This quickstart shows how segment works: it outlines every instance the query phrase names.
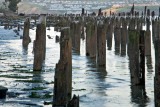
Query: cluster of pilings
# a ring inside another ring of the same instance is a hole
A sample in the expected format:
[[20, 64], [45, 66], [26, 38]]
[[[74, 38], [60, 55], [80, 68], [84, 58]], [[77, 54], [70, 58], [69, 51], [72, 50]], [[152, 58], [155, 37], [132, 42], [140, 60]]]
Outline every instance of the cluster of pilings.
[[[115, 54], [124, 56], [128, 53], [129, 61], [129, 66], [131, 77], [131, 81], [132, 85], [140, 85], [145, 87], [145, 56], [147, 60], [147, 66], [150, 70], [152, 68], [151, 61], [151, 31], [150, 27], [152, 24], [152, 36], [153, 42], [155, 46], [156, 66], [155, 80], [155, 105], [160, 106], [160, 93], [159, 86], [160, 82], [159, 75], [159, 62], [160, 36], [159, 37], [160, 32], [159, 27], [160, 29], [160, 24], [159, 17], [154, 17], [154, 10], [151, 17], [150, 10], [145, 7], [144, 11], [141, 16], [138, 12], [134, 11], [134, 4], [130, 13], [120, 13], [117, 15], [111, 12], [109, 17], [103, 16], [100, 8], [99, 12], [97, 17], [95, 14], [90, 14], [88, 15], [84, 14], [84, 9], [82, 9], [82, 15], [78, 14], [79, 15], [52, 16], [48, 16], [47, 19], [41, 17], [41, 23], [37, 25], [36, 34], [36, 39], [34, 42], [34, 65], [33, 70], [42, 70], [43, 61], [45, 60], [46, 40], [46, 26], [50, 26], [48, 22], [52, 23], [53, 19], [55, 24], [54, 23], [55, 30], [61, 32], [60, 43], [60, 59], [57, 65], [56, 63], [55, 78], [53, 107], [60, 106], [74, 105], [74, 107], [79, 107], [79, 97], [74, 96], [71, 101], [72, 91], [72, 49], [80, 55], [81, 38], [86, 41], [86, 56], [95, 59], [96, 63], [97, 63], [97, 67], [101, 67], [106, 68], [106, 51], [106, 46], [108, 47], [108, 51], [112, 49], [112, 40], [114, 36]], [[28, 24], [29, 20], [28, 18], [24, 25], [24, 33], [23, 40], [26, 46], [30, 41], [28, 34]], [[44, 22], [47, 21], [47, 23]]]

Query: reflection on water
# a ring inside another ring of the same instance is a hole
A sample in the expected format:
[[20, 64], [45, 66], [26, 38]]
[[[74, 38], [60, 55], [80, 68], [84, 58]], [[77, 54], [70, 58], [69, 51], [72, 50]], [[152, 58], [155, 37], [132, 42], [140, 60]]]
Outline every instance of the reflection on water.
[[148, 102], [149, 102], [149, 99], [146, 92], [145, 87], [146, 86], [141, 86], [131, 85], [131, 102], [138, 107], [146, 107]]
[[[119, 55], [115, 55], [114, 39], [111, 39], [108, 49], [106, 49], [106, 69], [102, 68], [97, 68], [96, 63], [96, 59], [92, 59], [86, 56], [85, 55], [85, 40], [81, 40], [81, 49], [80, 54], [72, 50], [72, 59], [73, 69], [72, 67], [73, 75], [73, 94], [80, 95], [80, 107], [115, 107], [119, 106], [124, 107], [130, 107], [134, 106], [145, 107], [143, 106], [149, 107], [153, 107], [154, 96], [153, 89], [153, 79], [154, 73], [146, 73], [146, 87], [136, 86], [132, 86], [130, 79], [130, 74], [128, 66], [128, 56], [124, 55], [123, 57]], [[24, 80], [37, 80], [43, 81], [50, 82], [54, 81], [54, 76], [55, 66], [59, 59], [59, 43], [55, 43], [55, 36], [61, 34], [58, 32], [54, 32], [54, 28], [50, 26], [50, 30], [47, 30], [47, 35], [49, 35], [54, 39], [48, 39], [47, 37], [46, 58], [45, 63], [43, 68], [43, 72], [39, 73], [32, 73], [33, 63], [33, 42], [35, 38], [35, 28], [30, 29], [30, 34], [32, 41], [29, 45], [27, 49], [22, 48], [22, 40], [18, 37], [14, 37], [14, 35], [10, 35], [12, 30], [4, 30], [0, 27], [1, 33], [5, 34], [6, 31], [8, 36], [0, 37], [0, 59], [6, 59], [4, 60], [0, 60], [0, 71], [0, 75], [16, 74], [24, 76], [33, 76], [33, 78], [29, 78]], [[9, 93], [14, 92], [21, 94], [15, 98], [7, 96], [6, 100], [4, 105], [8, 107], [11, 104], [17, 105], [23, 103], [23, 107], [27, 103], [37, 104], [43, 106], [44, 101], [52, 101], [52, 99], [31, 99], [28, 97], [32, 91], [25, 92], [21, 89], [27, 88], [31, 88], [36, 86], [45, 87], [45, 90], [39, 91], [42, 93], [53, 93], [54, 84], [34, 83], [16, 82], [16, 80], [22, 80], [24, 79], [16, 79], [10, 78], [0, 77], [0, 84], [5, 86], [9, 88]], [[152, 68], [154, 63], [154, 52], [151, 57], [146, 57], [147, 65], [146, 69], [153, 70]], [[2, 73], [1, 71], [6, 71]], [[2, 100], [0, 100], [1, 105]], [[154, 48], [151, 49], [154, 50]]]

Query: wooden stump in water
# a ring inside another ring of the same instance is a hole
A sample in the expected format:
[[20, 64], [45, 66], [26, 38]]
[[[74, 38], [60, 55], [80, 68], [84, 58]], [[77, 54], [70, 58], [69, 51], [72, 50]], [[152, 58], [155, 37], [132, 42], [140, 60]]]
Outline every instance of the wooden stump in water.
[[96, 53], [97, 41], [97, 26], [96, 22], [91, 22], [93, 23], [88, 23], [86, 29], [86, 55], [92, 57], [90, 58], [95, 58], [96, 57]]
[[129, 22], [129, 30], [135, 30], [135, 24], [136, 26], [135, 18], [131, 18]]
[[107, 33], [107, 44], [108, 50], [111, 50], [112, 46], [112, 39], [113, 27], [113, 23], [111, 21], [109, 25], [108, 24]]
[[125, 19], [122, 19], [122, 23], [121, 36], [121, 55], [126, 55], [126, 51], [127, 37], [128, 33], [127, 28], [127, 23]]
[[33, 70], [37, 71], [42, 70], [42, 65], [45, 57], [46, 47], [46, 28], [45, 24], [42, 23], [37, 25], [36, 34], [36, 38], [34, 42], [34, 63]]
[[151, 56], [151, 34], [150, 30], [147, 30], [145, 33], [145, 48], [146, 46], [145, 51], [145, 56]]
[[160, 51], [160, 38], [156, 38], [155, 41], [155, 70], [154, 85], [154, 89], [155, 103], [155, 107], [160, 107], [160, 53], [159, 55]]
[[140, 31], [139, 44], [140, 58], [140, 68], [139, 71], [140, 69], [139, 73], [140, 71], [139, 75], [140, 81], [140, 85], [145, 85], [145, 31], [142, 30]]
[[60, 59], [58, 63], [57, 65], [56, 63], [55, 77], [54, 94], [53, 105], [54, 107], [59, 106], [63, 106], [68, 105], [66, 104], [70, 101], [72, 92], [72, 45], [70, 35], [70, 30], [68, 27], [67, 29], [63, 29], [61, 34], [60, 43]]
[[28, 45], [31, 41], [30, 37], [29, 36], [30, 22], [29, 17], [24, 23], [23, 37], [23, 42], [22, 40], [23, 47], [28, 47]]
[[119, 19], [116, 19], [116, 25], [114, 29], [114, 33], [115, 43], [115, 52], [118, 53], [120, 52], [120, 48], [121, 38], [121, 32], [120, 23]]
[[5, 98], [6, 97], [6, 93], [8, 90], [8, 88], [1, 86], [0, 87], [0, 99]]
[[72, 99], [68, 104], [68, 107], [79, 107], [79, 96], [74, 95]]
[[97, 29], [97, 62], [98, 66], [102, 67], [106, 67], [106, 36], [105, 33], [106, 35], [105, 31], [106, 33], [104, 25], [100, 24], [98, 24]]
[[139, 32], [135, 30], [129, 30], [129, 45], [128, 43], [129, 47], [129, 54], [128, 52], [129, 56], [128, 54], [129, 58], [129, 63], [130, 67], [131, 77], [133, 84], [138, 85], [145, 85], [145, 31], [141, 31]]

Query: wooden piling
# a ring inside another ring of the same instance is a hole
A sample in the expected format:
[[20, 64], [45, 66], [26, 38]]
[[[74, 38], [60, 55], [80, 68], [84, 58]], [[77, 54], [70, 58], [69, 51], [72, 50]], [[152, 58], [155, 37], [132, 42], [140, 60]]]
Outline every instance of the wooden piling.
[[96, 54], [97, 40], [97, 23], [93, 21], [92, 23], [88, 23], [86, 29], [86, 56], [90, 56], [92, 58], [96, 58]]
[[112, 40], [113, 26], [113, 22], [111, 20], [109, 26], [108, 24], [107, 33], [107, 44], [108, 50], [111, 50], [112, 46]]
[[127, 28], [127, 23], [125, 19], [123, 17], [122, 21], [122, 25], [121, 34], [121, 53], [122, 57], [124, 55], [126, 55], [126, 50], [127, 36], [128, 33]]
[[115, 45], [115, 52], [118, 53], [120, 52], [120, 48], [121, 38], [121, 32], [120, 23], [119, 19], [115, 19], [118, 20], [116, 22], [116, 26], [114, 27], [114, 31]]
[[145, 33], [145, 48], [146, 46], [145, 51], [145, 56], [151, 56], [151, 34], [150, 30], [147, 30]]
[[97, 63], [99, 67], [106, 67], [106, 40], [105, 29], [104, 25], [100, 24], [98, 24], [97, 29]]
[[156, 38], [155, 41], [155, 70], [154, 85], [154, 93], [155, 103], [155, 107], [160, 107], [160, 72], [159, 74], [160, 68], [160, 53], [159, 55], [160, 51], [160, 38]]
[[29, 17], [24, 23], [23, 37], [23, 42], [22, 40], [23, 47], [28, 47], [28, 45], [31, 41], [30, 37], [29, 36], [30, 22]]
[[140, 69], [138, 70], [140, 70], [138, 74], [138, 78], [140, 79], [140, 83], [138, 84], [142, 85], [145, 85], [145, 31], [142, 30], [140, 31], [139, 44], [140, 58]]
[[36, 38], [34, 42], [34, 62], [33, 69], [34, 71], [38, 71], [42, 70], [42, 64], [45, 58], [46, 46], [46, 27], [44, 23], [41, 23], [37, 25], [36, 34]]
[[72, 45], [70, 35], [70, 31], [68, 27], [67, 29], [63, 29], [61, 34], [60, 43], [60, 59], [58, 63], [57, 65], [56, 63], [55, 78], [54, 92], [53, 107], [62, 106], [66, 106], [70, 100], [71, 99], [72, 89]]

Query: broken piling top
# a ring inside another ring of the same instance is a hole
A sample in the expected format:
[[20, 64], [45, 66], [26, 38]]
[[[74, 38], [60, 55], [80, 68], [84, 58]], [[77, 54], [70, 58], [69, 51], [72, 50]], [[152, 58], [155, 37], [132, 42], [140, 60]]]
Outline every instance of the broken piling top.
[[46, 27], [46, 14], [41, 14], [39, 18], [39, 23], [44, 24]]

